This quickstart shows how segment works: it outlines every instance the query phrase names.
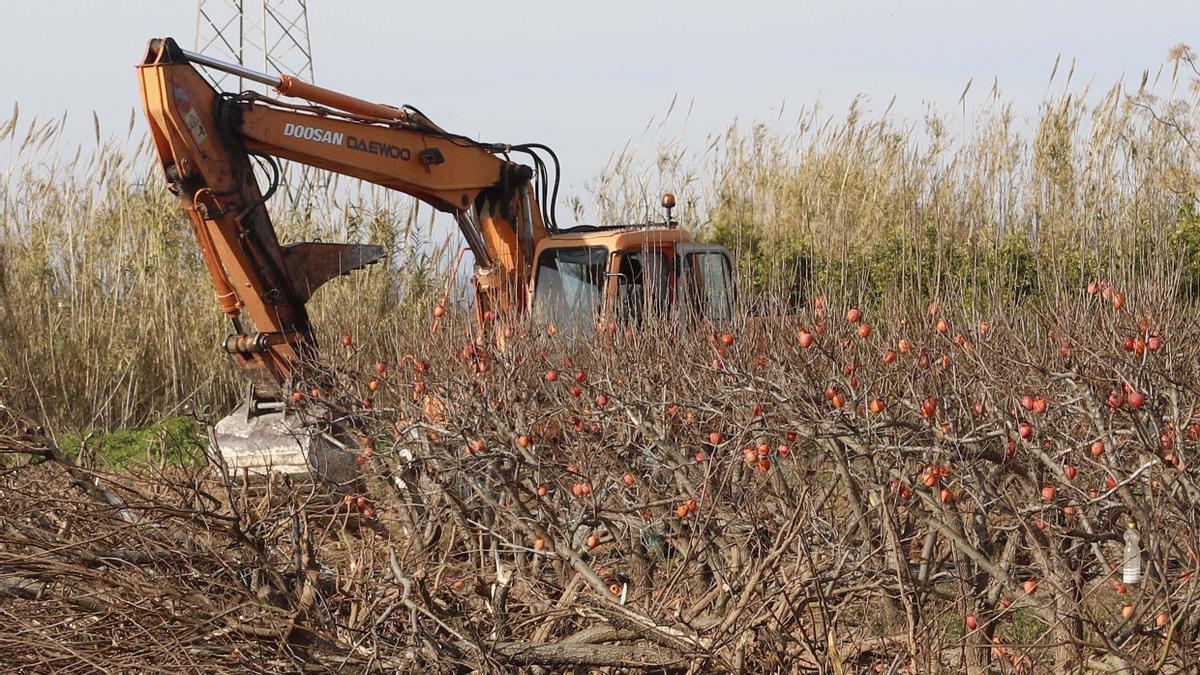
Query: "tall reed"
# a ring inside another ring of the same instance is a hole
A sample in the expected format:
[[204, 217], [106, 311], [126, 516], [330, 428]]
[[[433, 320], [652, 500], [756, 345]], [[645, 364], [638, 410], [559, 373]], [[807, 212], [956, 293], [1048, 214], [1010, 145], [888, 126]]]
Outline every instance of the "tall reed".
[[[1152, 97], [1156, 80], [1117, 84], [1100, 94], [1068, 84], [1044, 101], [1028, 124], [995, 90], [961, 134], [946, 113], [932, 110], [918, 122], [868, 113], [859, 101], [837, 116], [807, 108], [790, 131], [735, 123], [701, 150], [675, 140], [661, 144], [649, 159], [631, 144], [570, 204], [578, 214], [590, 209], [604, 222], [639, 222], [656, 216], [658, 194], [668, 190], [678, 193], [685, 226], [734, 250], [743, 298], [774, 298], [786, 304], [822, 293], [838, 300], [913, 308], [931, 300], [960, 301], [989, 312], [1036, 298], [1057, 298], [1101, 276], [1159, 306], [1193, 301], [1200, 290], [1200, 218], [1196, 206], [1197, 175], [1195, 56], [1179, 46]], [[219, 412], [231, 405], [242, 379], [215, 347], [226, 332], [183, 215], [166, 190], [148, 144], [132, 137], [133, 121], [123, 138], [106, 140], [97, 121], [95, 147], [67, 149], [61, 141], [62, 120], [26, 122], [16, 109], [0, 131], [8, 156], [0, 186], [0, 383], [20, 393], [14, 402], [63, 427], [117, 427], [149, 421], [190, 406]], [[386, 262], [331, 284], [315, 296], [311, 313], [326, 342], [343, 332], [393, 345], [416, 338], [412, 326], [425, 326], [431, 296], [441, 289], [458, 241], [435, 234], [431, 211], [402, 196], [333, 179], [271, 204], [281, 238], [382, 243], [393, 253]]]
[[[240, 391], [242, 376], [216, 347], [230, 330], [217, 308], [191, 230], [175, 198], [168, 194], [157, 163], [144, 140], [102, 141], [98, 122], [96, 146], [66, 153], [59, 142], [64, 120], [22, 123], [17, 109], [0, 128], [0, 141], [12, 151], [0, 185], [0, 383], [16, 395], [6, 403], [36, 412], [59, 427], [108, 429], [144, 423], [191, 408], [225, 410]], [[369, 241], [387, 246], [391, 254], [385, 262], [319, 291], [310, 309], [316, 324], [341, 331], [351, 326], [368, 333], [389, 321], [403, 321], [408, 307], [440, 281], [435, 272], [442, 251], [423, 245], [429, 233], [421, 228], [412, 201], [375, 190], [349, 191], [323, 186], [333, 198], [301, 201], [274, 217], [282, 240]]]

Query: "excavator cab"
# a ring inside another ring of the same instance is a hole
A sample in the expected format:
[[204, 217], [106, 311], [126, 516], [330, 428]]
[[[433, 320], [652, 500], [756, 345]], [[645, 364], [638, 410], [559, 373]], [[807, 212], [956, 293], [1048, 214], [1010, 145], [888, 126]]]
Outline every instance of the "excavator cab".
[[583, 338], [593, 333], [596, 326], [613, 322], [636, 326], [651, 318], [670, 320], [686, 325], [701, 320], [724, 322], [732, 318], [735, 298], [730, 251], [721, 246], [695, 243], [685, 231], [667, 227], [624, 226], [615, 228], [584, 227], [565, 231], [539, 244], [531, 287], [530, 309], [537, 322], [554, 326], [560, 334]]

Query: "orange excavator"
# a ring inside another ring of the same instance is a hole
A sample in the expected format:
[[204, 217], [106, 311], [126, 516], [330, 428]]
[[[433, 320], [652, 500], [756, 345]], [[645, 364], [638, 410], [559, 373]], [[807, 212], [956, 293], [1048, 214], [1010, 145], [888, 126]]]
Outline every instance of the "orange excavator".
[[[143, 107], [170, 188], [188, 214], [221, 308], [233, 327], [222, 348], [248, 370], [252, 383], [243, 406], [215, 426], [214, 441], [227, 465], [238, 470], [318, 471], [334, 478], [344, 473], [335, 433], [308, 430], [276, 395], [317, 347], [305, 305], [316, 289], [329, 280], [380, 260], [387, 252], [373, 245], [305, 242], [280, 243], [265, 206], [279, 184], [279, 158], [358, 178], [409, 194], [454, 217], [475, 260], [473, 281], [478, 317], [532, 315], [569, 335], [583, 337], [608, 320], [638, 322], [649, 316], [727, 318], [733, 310], [732, 261], [725, 248], [697, 243], [671, 219], [674, 196], [663, 197], [666, 219], [660, 223], [558, 229], [553, 209], [558, 190], [558, 158], [541, 144], [483, 143], [442, 129], [414, 107], [373, 103], [282, 75], [270, 75], [189, 51], [169, 38], [151, 40], [138, 69]], [[279, 98], [253, 92], [218, 92], [195, 66], [213, 69], [274, 88]], [[254, 171], [256, 159], [272, 170], [269, 186], [264, 193]], [[512, 160], [514, 154], [528, 157], [532, 167]]]

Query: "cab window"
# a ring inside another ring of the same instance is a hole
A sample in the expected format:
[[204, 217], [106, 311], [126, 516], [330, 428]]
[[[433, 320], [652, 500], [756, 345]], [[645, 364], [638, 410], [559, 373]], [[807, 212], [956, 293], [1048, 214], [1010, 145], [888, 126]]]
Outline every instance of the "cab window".
[[593, 333], [602, 305], [604, 281], [606, 277], [608, 255], [605, 247], [566, 247], [547, 249], [539, 256], [533, 302], [534, 317], [540, 322], [554, 324], [565, 335], [584, 336]]
[[655, 250], [636, 250], [623, 253], [619, 264], [616, 308], [618, 318], [625, 321], [640, 322], [647, 316], [665, 317], [670, 308], [670, 259], [664, 252]]
[[732, 318], [734, 297], [732, 282], [732, 272], [729, 259], [723, 250], [714, 248], [687, 253], [681, 257], [681, 267], [677, 283], [679, 296], [687, 299], [684, 303], [689, 311], [714, 321], [724, 321]]
[[697, 286], [700, 290], [701, 309], [708, 318], [715, 320], [727, 320], [731, 318], [733, 302], [732, 291], [732, 277], [728, 259], [722, 252], [714, 252], [695, 253], [690, 255], [692, 266], [698, 276]]

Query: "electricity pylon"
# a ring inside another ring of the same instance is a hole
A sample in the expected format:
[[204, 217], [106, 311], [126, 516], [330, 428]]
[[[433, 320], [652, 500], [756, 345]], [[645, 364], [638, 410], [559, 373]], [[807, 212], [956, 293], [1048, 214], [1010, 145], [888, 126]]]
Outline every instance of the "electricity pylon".
[[[198, 0], [195, 45], [196, 51], [268, 73], [293, 75], [307, 82], [314, 82], [313, 62], [306, 0]], [[318, 186], [316, 172], [309, 167], [281, 161], [282, 176], [280, 189], [293, 209], [309, 197]], [[241, 91], [256, 89], [265, 94], [264, 87], [218, 71], [203, 69], [218, 90], [232, 90]]]

